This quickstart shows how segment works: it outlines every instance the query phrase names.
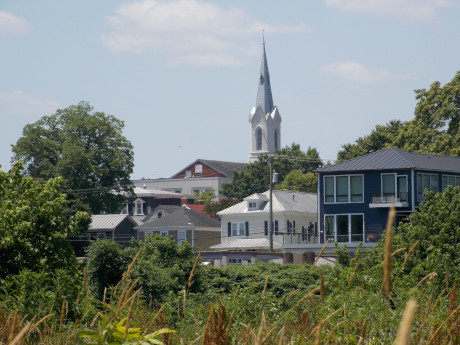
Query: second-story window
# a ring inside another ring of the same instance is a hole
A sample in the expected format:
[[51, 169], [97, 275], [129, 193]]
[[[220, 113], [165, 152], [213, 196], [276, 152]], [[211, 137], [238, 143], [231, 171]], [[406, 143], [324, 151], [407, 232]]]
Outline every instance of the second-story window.
[[338, 176], [324, 176], [324, 203], [330, 203], [363, 202], [363, 175], [342, 175]]
[[438, 175], [434, 174], [428, 174], [418, 173], [417, 176], [417, 198], [419, 201], [424, 200], [424, 196], [423, 194], [425, 189], [434, 193], [438, 193], [439, 191], [438, 180]]

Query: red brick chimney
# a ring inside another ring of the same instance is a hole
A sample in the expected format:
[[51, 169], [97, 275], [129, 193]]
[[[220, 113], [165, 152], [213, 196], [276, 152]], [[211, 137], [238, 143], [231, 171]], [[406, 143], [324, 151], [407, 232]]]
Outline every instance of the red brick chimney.
[[181, 206], [182, 206], [188, 203], [188, 198], [184, 197], [182, 197], [181, 200]]

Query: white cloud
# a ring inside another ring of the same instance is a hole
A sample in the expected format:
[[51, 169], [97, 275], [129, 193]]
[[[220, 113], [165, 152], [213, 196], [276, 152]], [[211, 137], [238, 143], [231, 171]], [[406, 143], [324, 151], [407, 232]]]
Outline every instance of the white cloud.
[[115, 14], [106, 18], [107, 24], [112, 28], [112, 32], [102, 35], [102, 42], [112, 51], [122, 53], [141, 53], [147, 51], [152, 51], [164, 54], [170, 63], [182, 63], [196, 65], [234, 65], [240, 63], [243, 56], [247, 55], [252, 49], [247, 36], [261, 36], [263, 28], [268, 34], [290, 34], [308, 31], [306, 23], [300, 23], [296, 25], [271, 25], [255, 19], [242, 9], [232, 7], [226, 8], [217, 4], [206, 2], [202, 0], [175, 0], [171, 1], [149, 0], [144, 0], [123, 5], [116, 9]]
[[399, 81], [411, 78], [412, 76], [408, 74], [403, 74], [403, 75], [392, 73], [386, 70], [366, 67], [358, 63], [351, 61], [347, 61], [343, 62], [336, 62], [326, 65], [321, 66], [321, 73], [339, 78], [349, 83], [378, 83], [390, 81]]
[[424, 22], [434, 22], [438, 20], [436, 13], [438, 9], [450, 7], [454, 6], [452, 0], [326, 0], [326, 4], [337, 9], [350, 12], [360, 12], [379, 17], [388, 17], [406, 20], [406, 19]]
[[40, 115], [53, 114], [60, 105], [56, 102], [41, 98], [38, 96], [24, 93], [20, 90], [13, 91], [0, 91], [0, 114], [7, 116]]
[[14, 14], [3, 11], [0, 11], [0, 35], [26, 34], [31, 30], [31, 26], [25, 19], [15, 16]]

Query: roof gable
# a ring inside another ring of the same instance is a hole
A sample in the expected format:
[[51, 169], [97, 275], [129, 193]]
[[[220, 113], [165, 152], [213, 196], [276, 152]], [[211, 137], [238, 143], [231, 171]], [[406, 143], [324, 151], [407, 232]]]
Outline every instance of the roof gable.
[[89, 231], [108, 230], [113, 230], [127, 218], [134, 226], [138, 224], [128, 215], [126, 214], [104, 214], [100, 215], [91, 215], [91, 222], [88, 229]]
[[317, 169], [314, 171], [319, 173], [328, 172], [362, 171], [371, 170], [384, 170], [407, 169], [417, 169], [443, 171], [455, 171], [460, 172], [460, 157], [415, 153], [396, 148], [390, 148], [375, 152], [330, 166]]
[[232, 162], [212, 160], [197, 159], [186, 167], [177, 173], [170, 178], [180, 178], [185, 177], [185, 171], [194, 168], [196, 164], [203, 164], [203, 171], [200, 177], [232, 177], [233, 171], [242, 171], [246, 170], [246, 163]]
[[187, 208], [182, 207], [180, 209], [162, 217], [157, 219], [155, 219], [138, 226], [139, 229], [150, 228], [158, 228], [168, 226], [187, 227], [185, 226], [194, 227], [220, 227], [220, 221], [197, 212]]
[[[295, 212], [311, 214], [317, 214], [317, 195], [312, 193], [308, 193], [289, 191], [285, 191], [273, 190], [273, 212]], [[245, 213], [269, 212], [270, 202], [266, 203], [263, 208], [256, 210], [248, 210], [247, 201], [245, 200], [241, 202], [217, 213], [219, 216], [223, 215]], [[246, 198], [245, 199], [251, 200], [256, 197], [257, 193]], [[262, 193], [269, 201], [269, 191]]]

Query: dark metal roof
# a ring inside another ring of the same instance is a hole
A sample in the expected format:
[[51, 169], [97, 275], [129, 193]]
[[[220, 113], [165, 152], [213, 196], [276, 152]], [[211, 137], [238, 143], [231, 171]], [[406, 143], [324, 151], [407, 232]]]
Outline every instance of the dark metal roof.
[[389, 148], [375, 152], [330, 166], [317, 169], [314, 171], [319, 173], [328, 172], [362, 171], [371, 170], [383, 170], [406, 169], [417, 169], [439, 171], [460, 172], [460, 156], [450, 156], [415, 153], [396, 148]]
[[141, 225], [136, 228], [142, 229], [147, 228], [158, 228], [168, 226], [187, 227], [185, 226], [194, 227], [220, 227], [220, 221], [189, 209], [181, 207], [181, 209], [162, 217], [158, 219], [152, 220]]
[[245, 171], [247, 167], [246, 163], [233, 162], [213, 160], [198, 159], [186, 167], [171, 177], [173, 178], [196, 164], [200, 163], [205, 165], [227, 177], [232, 177], [234, 170], [241, 171]]

